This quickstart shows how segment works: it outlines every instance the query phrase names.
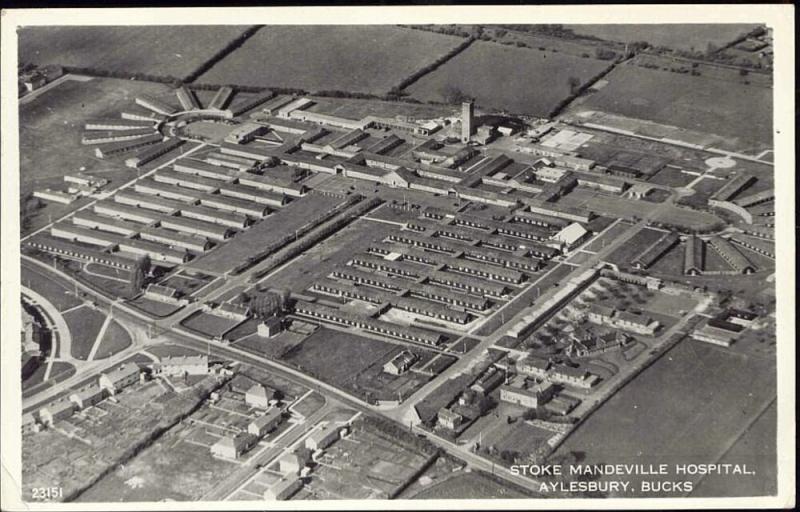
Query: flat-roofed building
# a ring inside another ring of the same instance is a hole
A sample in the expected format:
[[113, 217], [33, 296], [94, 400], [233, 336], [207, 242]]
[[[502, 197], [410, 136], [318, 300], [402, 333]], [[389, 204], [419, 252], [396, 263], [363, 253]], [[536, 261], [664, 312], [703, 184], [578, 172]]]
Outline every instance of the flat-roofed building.
[[[281, 207], [289, 201], [286, 195], [236, 183], [220, 185], [219, 192], [220, 196], [233, 198], [271, 207]], [[266, 212], [269, 213], [269, 208]]]
[[206, 194], [200, 198], [200, 204], [206, 206], [250, 216], [257, 217], [265, 217], [270, 211], [266, 205], [247, 200], [237, 198], [222, 194], [222, 189], [220, 189], [221, 194]]
[[92, 131], [84, 133], [81, 142], [84, 145], [102, 144], [136, 140], [142, 137], [154, 134], [153, 127], [142, 128], [127, 130], [119, 130], [103, 132], [96, 132]]
[[210, 179], [166, 169], [160, 169], [151, 176], [157, 182], [169, 184], [209, 193], [217, 191], [220, 184], [219, 180]]
[[[153, 195], [135, 192], [129, 189], [124, 189], [116, 193], [113, 198], [113, 202], [107, 201], [110, 205], [117, 202], [117, 206], [122, 205], [138, 207], [135, 209], [144, 210], [143, 215], [153, 216], [153, 211], [169, 214], [176, 212], [188, 204], [184, 201], [177, 201]], [[124, 210], [130, 212], [135, 210]], [[149, 212], [146, 210], [153, 210]]]
[[197, 205], [192, 205], [181, 208], [180, 215], [183, 217], [190, 218], [223, 225], [239, 229], [243, 229], [249, 226], [251, 223], [250, 219], [245, 215]]
[[275, 193], [288, 195], [294, 197], [302, 197], [308, 190], [305, 185], [285, 180], [279, 179], [269, 175], [269, 171], [263, 175], [259, 175], [248, 173], [238, 175], [238, 182], [241, 184], [264, 190], [275, 192]]
[[44, 234], [38, 234], [25, 241], [26, 245], [45, 252], [67, 258], [83, 262], [94, 263], [122, 270], [133, 270], [139, 266], [142, 258], [138, 257], [126, 257], [116, 254], [112, 254], [94, 249], [78, 246], [70, 242]]
[[178, 100], [185, 111], [200, 109], [201, 107], [199, 102], [193, 91], [189, 90], [185, 85], [183, 85], [176, 89], [176, 93]]
[[159, 114], [166, 116], [170, 116], [177, 113], [177, 109], [157, 99], [147, 96], [140, 96], [135, 99], [136, 104]]
[[192, 251], [202, 253], [210, 249], [212, 245], [210, 241], [205, 237], [192, 235], [155, 227], [142, 227], [139, 231], [139, 237], [143, 240], [164, 244], [174, 247], [178, 247]]
[[132, 168], [138, 168], [156, 159], [181, 146], [184, 142], [184, 140], [177, 138], [169, 138], [160, 143], [146, 147], [132, 156], [125, 160], [125, 166]]
[[50, 235], [56, 238], [60, 238], [76, 242], [79, 242], [111, 249], [125, 239], [119, 235], [94, 229], [90, 229], [79, 226], [72, 225], [66, 222], [61, 222], [50, 227]]
[[48, 189], [38, 190], [33, 192], [33, 197], [62, 204], [69, 204], [76, 200], [78, 196], [77, 194]]
[[127, 120], [122, 118], [118, 119], [108, 118], [110, 119], [93, 119], [86, 122], [84, 126], [85, 130], [119, 131], [126, 131], [147, 129], [151, 133], [153, 132], [154, 122], [149, 120]]
[[139, 239], [122, 239], [117, 244], [119, 251], [148, 256], [152, 261], [156, 261], [164, 263], [179, 264], [187, 262], [190, 258], [190, 254], [184, 248], [172, 248], [161, 244]]
[[139, 193], [154, 195], [168, 199], [189, 202], [195, 202], [205, 195], [203, 192], [182, 187], [172, 185], [155, 181], [151, 178], [145, 178], [137, 181], [134, 185], [134, 190]]
[[240, 173], [229, 168], [216, 165], [200, 160], [192, 158], [182, 158], [174, 162], [173, 168], [176, 172], [224, 182], [229, 182], [234, 180]]
[[71, 219], [74, 225], [92, 229], [97, 229], [114, 233], [124, 236], [135, 236], [139, 231], [141, 226], [114, 218], [99, 215], [86, 210], [75, 212]]
[[151, 145], [157, 144], [163, 141], [163, 136], [159, 134], [155, 134], [138, 137], [132, 140], [104, 144], [95, 148], [95, 157], [103, 159], [121, 154]]
[[212, 240], [223, 241], [233, 236], [234, 232], [231, 228], [221, 225], [197, 220], [184, 217], [177, 217], [171, 216], [160, 219], [160, 226], [169, 229], [177, 231], [182, 233], [205, 237]]
[[238, 116], [266, 102], [275, 96], [275, 93], [271, 91], [265, 91], [246, 98], [235, 104], [229, 106], [228, 110], [232, 113], [233, 116]]
[[141, 208], [124, 203], [108, 200], [102, 200], [95, 203], [92, 208], [95, 213], [107, 216], [146, 224], [150, 224], [155, 222], [163, 216], [161, 212], [150, 209]]

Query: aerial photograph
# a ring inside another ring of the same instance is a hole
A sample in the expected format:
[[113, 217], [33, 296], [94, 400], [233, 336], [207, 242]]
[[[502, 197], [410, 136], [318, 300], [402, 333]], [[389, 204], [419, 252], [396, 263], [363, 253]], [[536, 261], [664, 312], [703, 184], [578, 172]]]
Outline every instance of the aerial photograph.
[[339, 500], [541, 499], [766, 497], [778, 495], [775, 201], [773, 122], [773, 28], [766, 24], [670, 25], [521, 24], [21, 26], [17, 31], [21, 328], [21, 495], [29, 503], [240, 502]]

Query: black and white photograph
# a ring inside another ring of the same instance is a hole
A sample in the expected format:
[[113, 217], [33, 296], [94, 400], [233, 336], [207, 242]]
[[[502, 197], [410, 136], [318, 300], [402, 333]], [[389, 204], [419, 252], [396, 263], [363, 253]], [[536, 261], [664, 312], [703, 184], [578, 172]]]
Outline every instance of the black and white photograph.
[[275, 509], [312, 507], [480, 508], [699, 508], [721, 503], [749, 508], [794, 506], [794, 43], [792, 6], [719, 6], [709, 8], [645, 6], [563, 10], [463, 8], [463, 16], [376, 7], [281, 9], [202, 10], [112, 9], [85, 18], [60, 15], [58, 10], [3, 12], [3, 509], [57, 510], [65, 504], [157, 510], [167, 505]]

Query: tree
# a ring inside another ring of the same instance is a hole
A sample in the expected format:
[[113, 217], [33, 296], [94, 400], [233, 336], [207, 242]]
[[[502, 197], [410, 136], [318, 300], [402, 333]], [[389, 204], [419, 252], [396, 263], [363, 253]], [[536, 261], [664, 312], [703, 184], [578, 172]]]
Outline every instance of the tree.
[[446, 103], [457, 104], [462, 102], [468, 99], [467, 95], [457, 87], [453, 85], [446, 85], [442, 92], [442, 95]]
[[570, 76], [568, 79], [568, 84], [570, 88], [570, 92], [573, 93], [573, 94], [577, 92], [578, 88], [580, 85], [580, 80], [579, 78], [574, 76]]

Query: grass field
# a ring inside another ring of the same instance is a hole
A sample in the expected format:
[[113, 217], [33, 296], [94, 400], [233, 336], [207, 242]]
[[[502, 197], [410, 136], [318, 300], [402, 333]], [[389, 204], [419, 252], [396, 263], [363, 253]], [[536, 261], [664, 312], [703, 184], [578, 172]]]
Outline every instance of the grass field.
[[472, 472], [468, 473], [460, 473], [417, 493], [411, 499], [486, 499], [490, 498], [513, 499], [519, 499], [531, 497], [515, 487], [513, 488], [506, 484], [502, 484], [479, 473]]
[[610, 65], [604, 61], [530, 49], [519, 48], [479, 41], [409, 87], [407, 91], [417, 99], [431, 101], [445, 101], [449, 88], [456, 88], [468, 96], [474, 97], [478, 106], [486, 109], [503, 110], [515, 113], [546, 116], [556, 105], [570, 94], [569, 78], [574, 76], [582, 83]]
[[171, 314], [181, 308], [175, 305], [152, 300], [143, 297], [139, 297], [134, 300], [127, 303], [144, 312], [157, 317], [162, 317]]
[[754, 469], [758, 477], [736, 475], [732, 476], [711, 475], [702, 480], [691, 497], [720, 497], [773, 495], [777, 493], [776, 467], [774, 461], [776, 460], [777, 408], [774, 402], [753, 424], [747, 432], [741, 437], [736, 442], [719, 462], [734, 464], [741, 460], [746, 460], [750, 468]]
[[[746, 356], [687, 339], [680, 343], [616, 394], [590, 417], [566, 440], [556, 453], [585, 452], [585, 464], [602, 463], [712, 463], [721, 458], [730, 445], [742, 435], [774, 398], [776, 393], [775, 361], [767, 358]], [[748, 458], [741, 458], [738, 463], [749, 462]], [[607, 432], [616, 432], [612, 437]]]
[[365, 379], [364, 375], [368, 373], [370, 378], [381, 371], [382, 365], [402, 350], [400, 346], [375, 339], [326, 328], [320, 328], [303, 342], [283, 355], [282, 359], [306, 373], [352, 393], [366, 396], [374, 386], [375, 378]]
[[60, 311], [66, 310], [81, 304], [81, 300], [75, 297], [72, 288], [66, 288], [50, 277], [43, 274], [35, 267], [24, 264], [21, 267], [21, 285], [30, 288], [46, 298], [50, 302]]
[[123, 328], [118, 322], [112, 320], [109, 324], [101, 340], [96, 354], [95, 359], [100, 359], [108, 357], [121, 351], [131, 345], [132, 341], [128, 331]]
[[674, 167], [666, 166], [650, 177], [647, 181], [650, 183], [672, 187], [676, 188], [680, 187], [684, 187], [693, 181], [697, 176], [685, 173]]
[[463, 38], [388, 26], [269, 26], [263, 28], [240, 47], [214, 66], [197, 81], [203, 83], [303, 88], [308, 91], [339, 90], [380, 94], [385, 93], [408, 75], [432, 62], [462, 42]]
[[646, 24], [634, 25], [604, 24], [600, 25], [590, 24], [581, 25], [565, 25], [565, 28], [570, 29], [577, 34], [591, 36], [610, 41], [625, 42], [645, 41], [654, 46], [663, 46], [675, 49], [705, 51], [709, 42], [718, 47], [722, 46], [753, 30], [757, 26], [746, 24]]
[[71, 351], [73, 357], [83, 360], [87, 359], [103, 324], [106, 318], [105, 314], [87, 307], [81, 307], [63, 315], [66, 322], [69, 327], [72, 338], [72, 344]]
[[648, 69], [631, 65], [620, 65], [607, 76], [608, 85], [586, 97], [574, 110], [596, 110], [722, 136], [728, 139], [728, 146], [737, 147], [741, 150], [752, 150], [755, 146], [767, 148], [772, 146], [771, 128], [772, 124], [772, 89], [765, 87], [709, 78], [704, 76], [694, 76]]
[[220, 336], [239, 323], [239, 321], [198, 311], [182, 322], [182, 325], [196, 332], [213, 337]]
[[19, 57], [21, 62], [32, 62], [40, 65], [53, 64], [77, 67], [87, 67], [112, 71], [166, 76], [183, 77], [189, 74], [232, 40], [244, 32], [248, 27], [244, 25], [186, 26], [86, 26], [34, 27], [24, 28], [19, 31]]

